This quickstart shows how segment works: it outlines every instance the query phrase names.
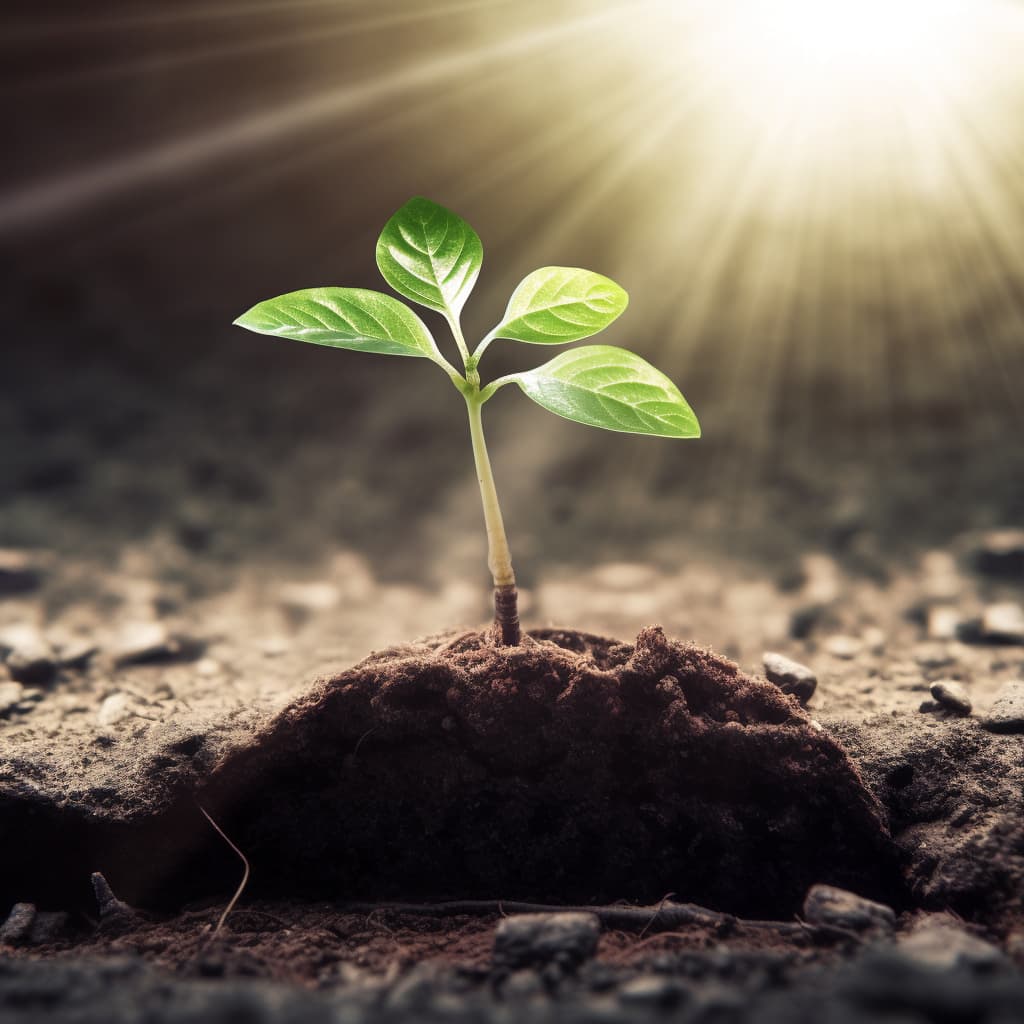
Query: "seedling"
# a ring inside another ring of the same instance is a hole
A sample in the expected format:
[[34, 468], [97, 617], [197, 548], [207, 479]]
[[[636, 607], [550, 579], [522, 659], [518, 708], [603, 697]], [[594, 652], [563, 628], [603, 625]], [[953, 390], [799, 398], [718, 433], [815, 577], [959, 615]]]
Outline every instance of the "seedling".
[[386, 224], [377, 243], [376, 260], [385, 281], [402, 296], [445, 316], [463, 364], [462, 374], [442, 354], [426, 325], [410, 308], [389, 295], [365, 289], [327, 287], [299, 290], [261, 302], [233, 322], [249, 330], [329, 347], [391, 355], [424, 357], [441, 367], [465, 400], [488, 540], [488, 563], [494, 583], [496, 633], [504, 645], [520, 643], [515, 576], [482, 428], [481, 409], [500, 388], [514, 383], [535, 403], [564, 418], [608, 430], [674, 438], [700, 437], [700, 428], [693, 411], [671, 380], [633, 352], [608, 345], [591, 345], [564, 352], [536, 369], [500, 377], [481, 387], [479, 361], [493, 341], [504, 338], [533, 344], [560, 345], [591, 337], [610, 325], [627, 307], [628, 294], [611, 279], [584, 269], [546, 266], [531, 273], [516, 287], [501, 321], [469, 352], [459, 318], [482, 266], [483, 250], [479, 236], [461, 217], [425, 198], [412, 198]]

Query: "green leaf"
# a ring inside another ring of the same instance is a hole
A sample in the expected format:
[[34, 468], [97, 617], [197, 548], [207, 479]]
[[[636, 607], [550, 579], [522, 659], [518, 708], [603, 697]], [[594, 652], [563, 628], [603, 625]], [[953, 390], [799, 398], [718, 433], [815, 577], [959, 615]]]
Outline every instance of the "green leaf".
[[611, 346], [593, 345], [567, 351], [536, 369], [510, 377], [533, 401], [557, 415], [581, 423], [610, 430], [676, 438], [700, 437], [700, 427], [692, 410], [671, 380], [640, 357], [624, 349]]
[[445, 208], [422, 197], [414, 197], [399, 209], [386, 224], [377, 243], [376, 256], [379, 269], [388, 284], [405, 297], [431, 309], [457, 318], [477, 279], [483, 260], [483, 248], [478, 235], [464, 220]]
[[326, 287], [295, 291], [261, 302], [233, 322], [237, 325], [258, 333], [290, 338], [318, 345], [382, 354], [425, 357], [436, 361], [441, 358], [430, 332], [414, 312], [391, 296], [365, 289]]
[[492, 332], [492, 336], [540, 344], [559, 344], [580, 340], [596, 334], [611, 324], [627, 307], [628, 295], [619, 285], [607, 277], [582, 269], [562, 267], [545, 267], [531, 273], [519, 285], [512, 296], [501, 324]]

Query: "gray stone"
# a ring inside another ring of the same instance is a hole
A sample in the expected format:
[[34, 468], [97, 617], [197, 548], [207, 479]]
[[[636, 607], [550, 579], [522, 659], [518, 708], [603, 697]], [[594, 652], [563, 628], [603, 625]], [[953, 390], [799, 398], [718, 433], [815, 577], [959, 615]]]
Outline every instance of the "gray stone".
[[31, 592], [39, 588], [45, 576], [45, 557], [38, 553], [16, 549], [0, 549], [0, 597], [12, 596]]
[[1003, 685], [982, 724], [989, 731], [1001, 733], [1015, 733], [1024, 732], [1024, 680], [1011, 680]]
[[91, 876], [91, 882], [98, 907], [101, 926], [105, 929], [117, 929], [123, 926], [129, 926], [139, 919], [137, 912], [129, 905], [116, 897], [103, 874], [95, 871]]
[[817, 685], [817, 678], [814, 672], [806, 666], [781, 654], [774, 652], [764, 652], [763, 663], [766, 677], [784, 692], [794, 694], [802, 704], [806, 704], [814, 693]]
[[0, 943], [15, 944], [25, 941], [29, 935], [36, 917], [36, 907], [30, 903], [15, 903], [5, 921], [0, 927]]
[[563, 912], [548, 914], [524, 914], [506, 918], [498, 926], [495, 933], [494, 958], [496, 966], [511, 970], [523, 967], [554, 962], [565, 968], [574, 968], [595, 954], [601, 930], [599, 918], [594, 914], [582, 912]]
[[983, 639], [989, 643], [1024, 644], [1024, 607], [1015, 602], [1000, 602], [986, 607], [983, 612], [981, 622], [981, 634]]
[[686, 990], [677, 979], [655, 974], [643, 974], [628, 981], [620, 987], [617, 994], [620, 1003], [632, 1007], [646, 1007], [664, 1009], [674, 1008], [682, 1002]]
[[131, 698], [127, 693], [117, 692], [106, 697], [102, 702], [97, 713], [97, 721], [99, 725], [106, 727], [116, 724], [132, 715]]
[[58, 666], [56, 657], [52, 649], [41, 637], [31, 638], [26, 637], [24, 641], [11, 649], [6, 658], [6, 664], [11, 677], [21, 683], [46, 685], [54, 680]]
[[826, 926], [855, 932], [878, 931], [888, 933], [893, 931], [895, 924], [895, 913], [890, 907], [864, 898], [846, 890], [820, 884], [811, 887], [804, 901], [803, 914], [807, 922], [813, 925]]
[[91, 659], [98, 651], [98, 646], [90, 640], [82, 638], [75, 638], [60, 644], [57, 649], [59, 663], [61, 667], [77, 669], [86, 667]]
[[982, 537], [974, 553], [974, 563], [977, 570], [985, 575], [1006, 579], [1013, 579], [1024, 582], [1024, 530], [1016, 529], [993, 530]]
[[988, 969], [1006, 962], [1006, 958], [997, 947], [967, 932], [945, 913], [928, 914], [911, 932], [898, 938], [897, 945], [901, 952], [923, 966], [945, 970], [966, 967]]
[[160, 663], [175, 661], [193, 660], [202, 654], [205, 644], [196, 638], [171, 633], [164, 624], [156, 621], [134, 623], [124, 630], [113, 652], [115, 666], [122, 667], [141, 664]]
[[929, 689], [933, 697], [942, 708], [958, 715], [969, 715], [972, 710], [972, 703], [964, 686], [955, 680], [945, 679], [934, 682]]
[[23, 688], [21, 684], [17, 682], [0, 682], [0, 716], [4, 716], [16, 709], [17, 705], [23, 700]]

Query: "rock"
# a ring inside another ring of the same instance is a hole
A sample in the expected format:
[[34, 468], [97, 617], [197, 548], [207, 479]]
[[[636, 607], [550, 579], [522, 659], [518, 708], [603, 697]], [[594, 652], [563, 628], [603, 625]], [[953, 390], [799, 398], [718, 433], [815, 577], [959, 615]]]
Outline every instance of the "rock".
[[1015, 602], [1002, 602], [985, 607], [981, 621], [981, 635], [983, 640], [990, 643], [1013, 644], [1024, 644], [1024, 607]]
[[7, 668], [12, 678], [22, 683], [45, 685], [53, 681], [57, 672], [58, 662], [54, 651], [41, 635], [32, 633], [27, 634], [9, 650], [6, 659]]
[[974, 565], [978, 572], [988, 576], [1024, 582], [1024, 530], [1016, 529], [1000, 529], [988, 533], [983, 536], [974, 552], [973, 559]]
[[25, 941], [29, 935], [36, 917], [36, 907], [30, 903], [15, 903], [5, 921], [0, 927], [0, 943], [15, 944]]
[[132, 712], [130, 707], [131, 699], [127, 693], [117, 692], [108, 696], [103, 700], [97, 713], [97, 721], [99, 725], [106, 727], [113, 725], [131, 716]]
[[803, 907], [804, 918], [812, 925], [826, 926], [856, 932], [876, 931], [891, 933], [895, 925], [895, 913], [890, 907], [861, 897], [851, 892], [831, 886], [818, 884], [812, 887], [806, 896]]
[[944, 641], [956, 639], [961, 619], [959, 613], [955, 608], [945, 605], [937, 605], [928, 609], [926, 620], [926, 631], [929, 639], [935, 641]]
[[194, 659], [202, 653], [204, 644], [197, 639], [171, 633], [163, 623], [153, 621], [134, 623], [124, 630], [113, 652], [114, 662], [119, 667], [134, 665]]
[[59, 666], [64, 668], [77, 669], [85, 668], [99, 649], [97, 645], [89, 639], [81, 638], [71, 638], [62, 643], [56, 645]]
[[860, 653], [863, 645], [861, 640], [855, 637], [840, 634], [829, 637], [825, 642], [824, 648], [831, 656], [845, 660], [852, 660]]
[[123, 927], [128, 927], [138, 921], [139, 915], [131, 906], [116, 897], [102, 873], [94, 872], [91, 876], [91, 881], [98, 908], [101, 927], [105, 930], [119, 930]]
[[4, 717], [9, 713], [14, 710], [19, 703], [23, 700], [23, 688], [21, 684], [17, 682], [0, 682], [0, 717]]
[[1004, 954], [995, 946], [971, 934], [958, 925], [948, 914], [927, 914], [910, 933], [897, 937], [897, 947], [904, 954], [923, 966], [945, 970], [961, 967], [989, 969], [1006, 962]]
[[687, 991], [677, 979], [655, 974], [643, 974], [626, 982], [618, 990], [618, 999], [624, 1006], [664, 1009], [670, 1009], [679, 1005]]
[[997, 694], [988, 714], [982, 721], [984, 728], [992, 732], [1003, 733], [1017, 733], [1024, 732], [1024, 680], [1012, 680], [1005, 683]]
[[784, 692], [794, 694], [801, 704], [806, 704], [815, 691], [817, 684], [817, 677], [810, 668], [783, 655], [773, 652], [764, 652], [763, 663], [766, 677]]
[[595, 914], [581, 912], [565, 912], [548, 914], [526, 914], [509, 917], [501, 922], [495, 932], [494, 961], [496, 966], [509, 970], [553, 962], [564, 968], [573, 969], [595, 954], [601, 930], [599, 919]]
[[966, 716], [972, 712], [972, 703], [964, 686], [955, 680], [945, 679], [934, 682], [930, 688], [930, 692], [937, 703], [943, 708], [953, 713]]
[[44, 557], [40, 554], [18, 549], [0, 549], [0, 597], [4, 597], [29, 593], [39, 588], [43, 581], [45, 574]]

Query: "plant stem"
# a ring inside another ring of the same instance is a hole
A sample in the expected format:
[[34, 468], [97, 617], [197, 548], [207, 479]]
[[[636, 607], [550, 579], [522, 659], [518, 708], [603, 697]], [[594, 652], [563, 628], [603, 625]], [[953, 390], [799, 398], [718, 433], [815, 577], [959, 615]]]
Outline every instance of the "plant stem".
[[517, 594], [511, 558], [483, 432], [481, 412], [482, 403], [477, 392], [465, 395], [468, 410], [471, 436], [477, 476], [480, 488], [488, 541], [488, 564], [494, 581], [495, 625], [501, 643], [508, 646], [519, 645], [521, 637], [517, 606]]

